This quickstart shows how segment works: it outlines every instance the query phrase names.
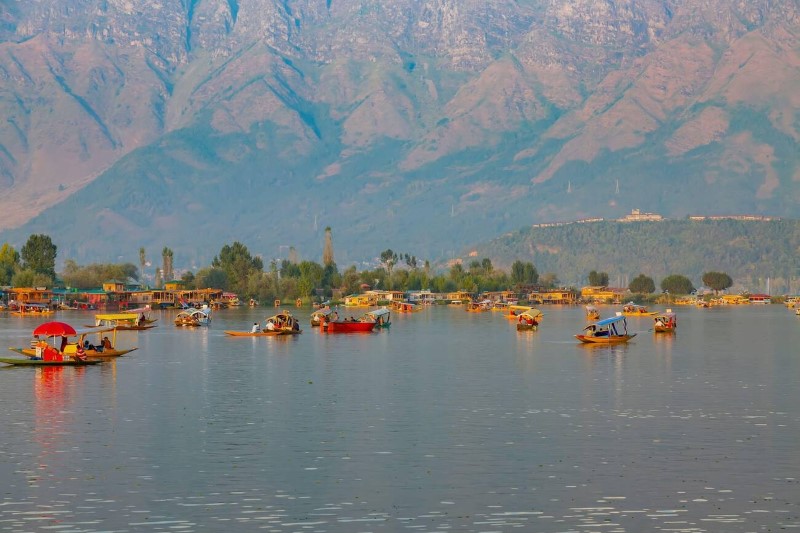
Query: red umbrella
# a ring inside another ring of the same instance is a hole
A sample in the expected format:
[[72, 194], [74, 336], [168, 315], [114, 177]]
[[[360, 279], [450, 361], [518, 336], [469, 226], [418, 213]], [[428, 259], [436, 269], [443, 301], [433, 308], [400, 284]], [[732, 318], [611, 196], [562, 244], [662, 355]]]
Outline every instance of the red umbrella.
[[54, 321], [41, 324], [33, 331], [33, 335], [58, 336], [68, 336], [77, 334], [75, 329], [68, 324], [62, 322]]

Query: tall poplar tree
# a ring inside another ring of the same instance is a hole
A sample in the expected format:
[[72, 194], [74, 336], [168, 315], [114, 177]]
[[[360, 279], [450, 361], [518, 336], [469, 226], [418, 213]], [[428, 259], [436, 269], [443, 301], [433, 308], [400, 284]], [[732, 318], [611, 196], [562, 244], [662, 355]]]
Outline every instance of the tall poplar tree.
[[334, 254], [332, 242], [332, 231], [330, 226], [325, 228], [325, 237], [323, 253], [323, 265], [327, 267], [334, 264]]

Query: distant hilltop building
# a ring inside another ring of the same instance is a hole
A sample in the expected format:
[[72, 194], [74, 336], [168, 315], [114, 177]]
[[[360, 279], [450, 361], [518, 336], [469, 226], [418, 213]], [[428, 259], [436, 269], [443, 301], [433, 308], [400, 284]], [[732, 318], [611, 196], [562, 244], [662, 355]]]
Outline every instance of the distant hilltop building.
[[629, 222], [652, 221], [661, 221], [664, 219], [661, 215], [653, 213], [644, 213], [637, 209], [633, 209], [630, 214], [622, 218], [618, 219], [619, 222]]
[[[691, 215], [687, 218], [692, 221], [713, 220], [765, 221], [775, 221], [782, 220], [778, 217], [773, 217], [757, 215], [713, 215], [709, 216], [701, 215]], [[639, 209], [633, 209], [630, 214], [618, 219], [610, 219], [611, 221], [622, 222], [662, 221], [667, 220], [659, 214], [643, 212]], [[603, 222], [604, 218], [586, 218], [573, 221], [566, 221], [539, 223], [530, 225], [533, 228], [545, 228], [565, 226], [573, 224], [579, 224]]]
[[780, 218], [774, 217], [755, 215], [716, 215], [710, 216], [695, 215], [687, 217], [692, 221], [710, 220], [729, 220], [752, 221], [771, 221], [780, 220]]
[[553, 222], [549, 223], [544, 223], [534, 224], [530, 227], [534, 228], [537, 228], [556, 227], [568, 225], [574, 223], [572, 222]]

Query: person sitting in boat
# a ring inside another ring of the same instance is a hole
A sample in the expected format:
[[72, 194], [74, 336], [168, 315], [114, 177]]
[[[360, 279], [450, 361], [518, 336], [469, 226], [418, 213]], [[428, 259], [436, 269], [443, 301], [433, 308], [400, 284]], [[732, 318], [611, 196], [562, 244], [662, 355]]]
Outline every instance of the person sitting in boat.
[[664, 327], [664, 323], [660, 318], [656, 320], [655, 325], [657, 327]]
[[75, 357], [76, 361], [80, 361], [83, 362], [87, 361], [87, 356], [85, 351], [83, 347], [79, 344], [76, 349]]
[[266, 323], [266, 329], [269, 331], [274, 331], [275, 329], [275, 325], [273, 321], [272, 320], [268, 320]]
[[262, 330], [261, 329], [260, 325], [256, 322], [255, 321], [252, 327], [251, 332], [252, 333], [258, 333]]
[[30, 343], [30, 348], [35, 350], [41, 341], [39, 335], [34, 335]]
[[113, 350], [113, 346], [112, 346], [111, 342], [107, 336], [104, 336], [102, 340], [101, 347], [102, 345], [103, 350]]
[[44, 350], [49, 346], [44, 340], [38, 340], [35, 345], [31, 345], [35, 352], [35, 356], [31, 357], [31, 359], [38, 360], [43, 360]]
[[42, 343], [44, 344], [42, 356], [42, 359], [46, 361], [63, 361], [62, 353], [52, 346], [46, 343]]
[[142, 313], [139, 318], [138, 321], [138, 325], [140, 326], [144, 325], [146, 321], [146, 317], [144, 313]]

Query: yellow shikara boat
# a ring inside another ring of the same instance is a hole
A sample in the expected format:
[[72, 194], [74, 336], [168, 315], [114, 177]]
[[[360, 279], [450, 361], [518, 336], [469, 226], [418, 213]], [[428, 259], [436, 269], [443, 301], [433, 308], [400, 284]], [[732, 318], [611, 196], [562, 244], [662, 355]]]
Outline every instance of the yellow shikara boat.
[[626, 316], [652, 316], [657, 313], [648, 311], [647, 307], [643, 305], [634, 304], [633, 302], [629, 302], [623, 306], [622, 314]]
[[142, 318], [143, 315], [135, 313], [108, 313], [104, 314], [99, 314], [95, 315], [95, 322], [94, 326], [87, 325], [86, 327], [113, 327], [119, 330], [144, 330], [156, 327], [154, 324], [148, 324], [145, 322], [146, 318]]
[[477, 301], [468, 302], [465, 308], [466, 312], [483, 312], [487, 311], [491, 308], [492, 302], [489, 300], [485, 300], [475, 302]]
[[536, 331], [543, 317], [543, 313], [539, 309], [531, 308], [519, 314], [517, 325], [516, 326], [517, 331]]
[[523, 313], [532, 309], [533, 308], [529, 306], [517, 305], [509, 305], [507, 313], [504, 313], [504, 317], [509, 320], [518, 320], [519, 316]]
[[48, 316], [53, 314], [54, 312], [50, 307], [44, 304], [34, 303], [21, 303], [16, 310], [11, 311], [10, 315], [17, 316]]

